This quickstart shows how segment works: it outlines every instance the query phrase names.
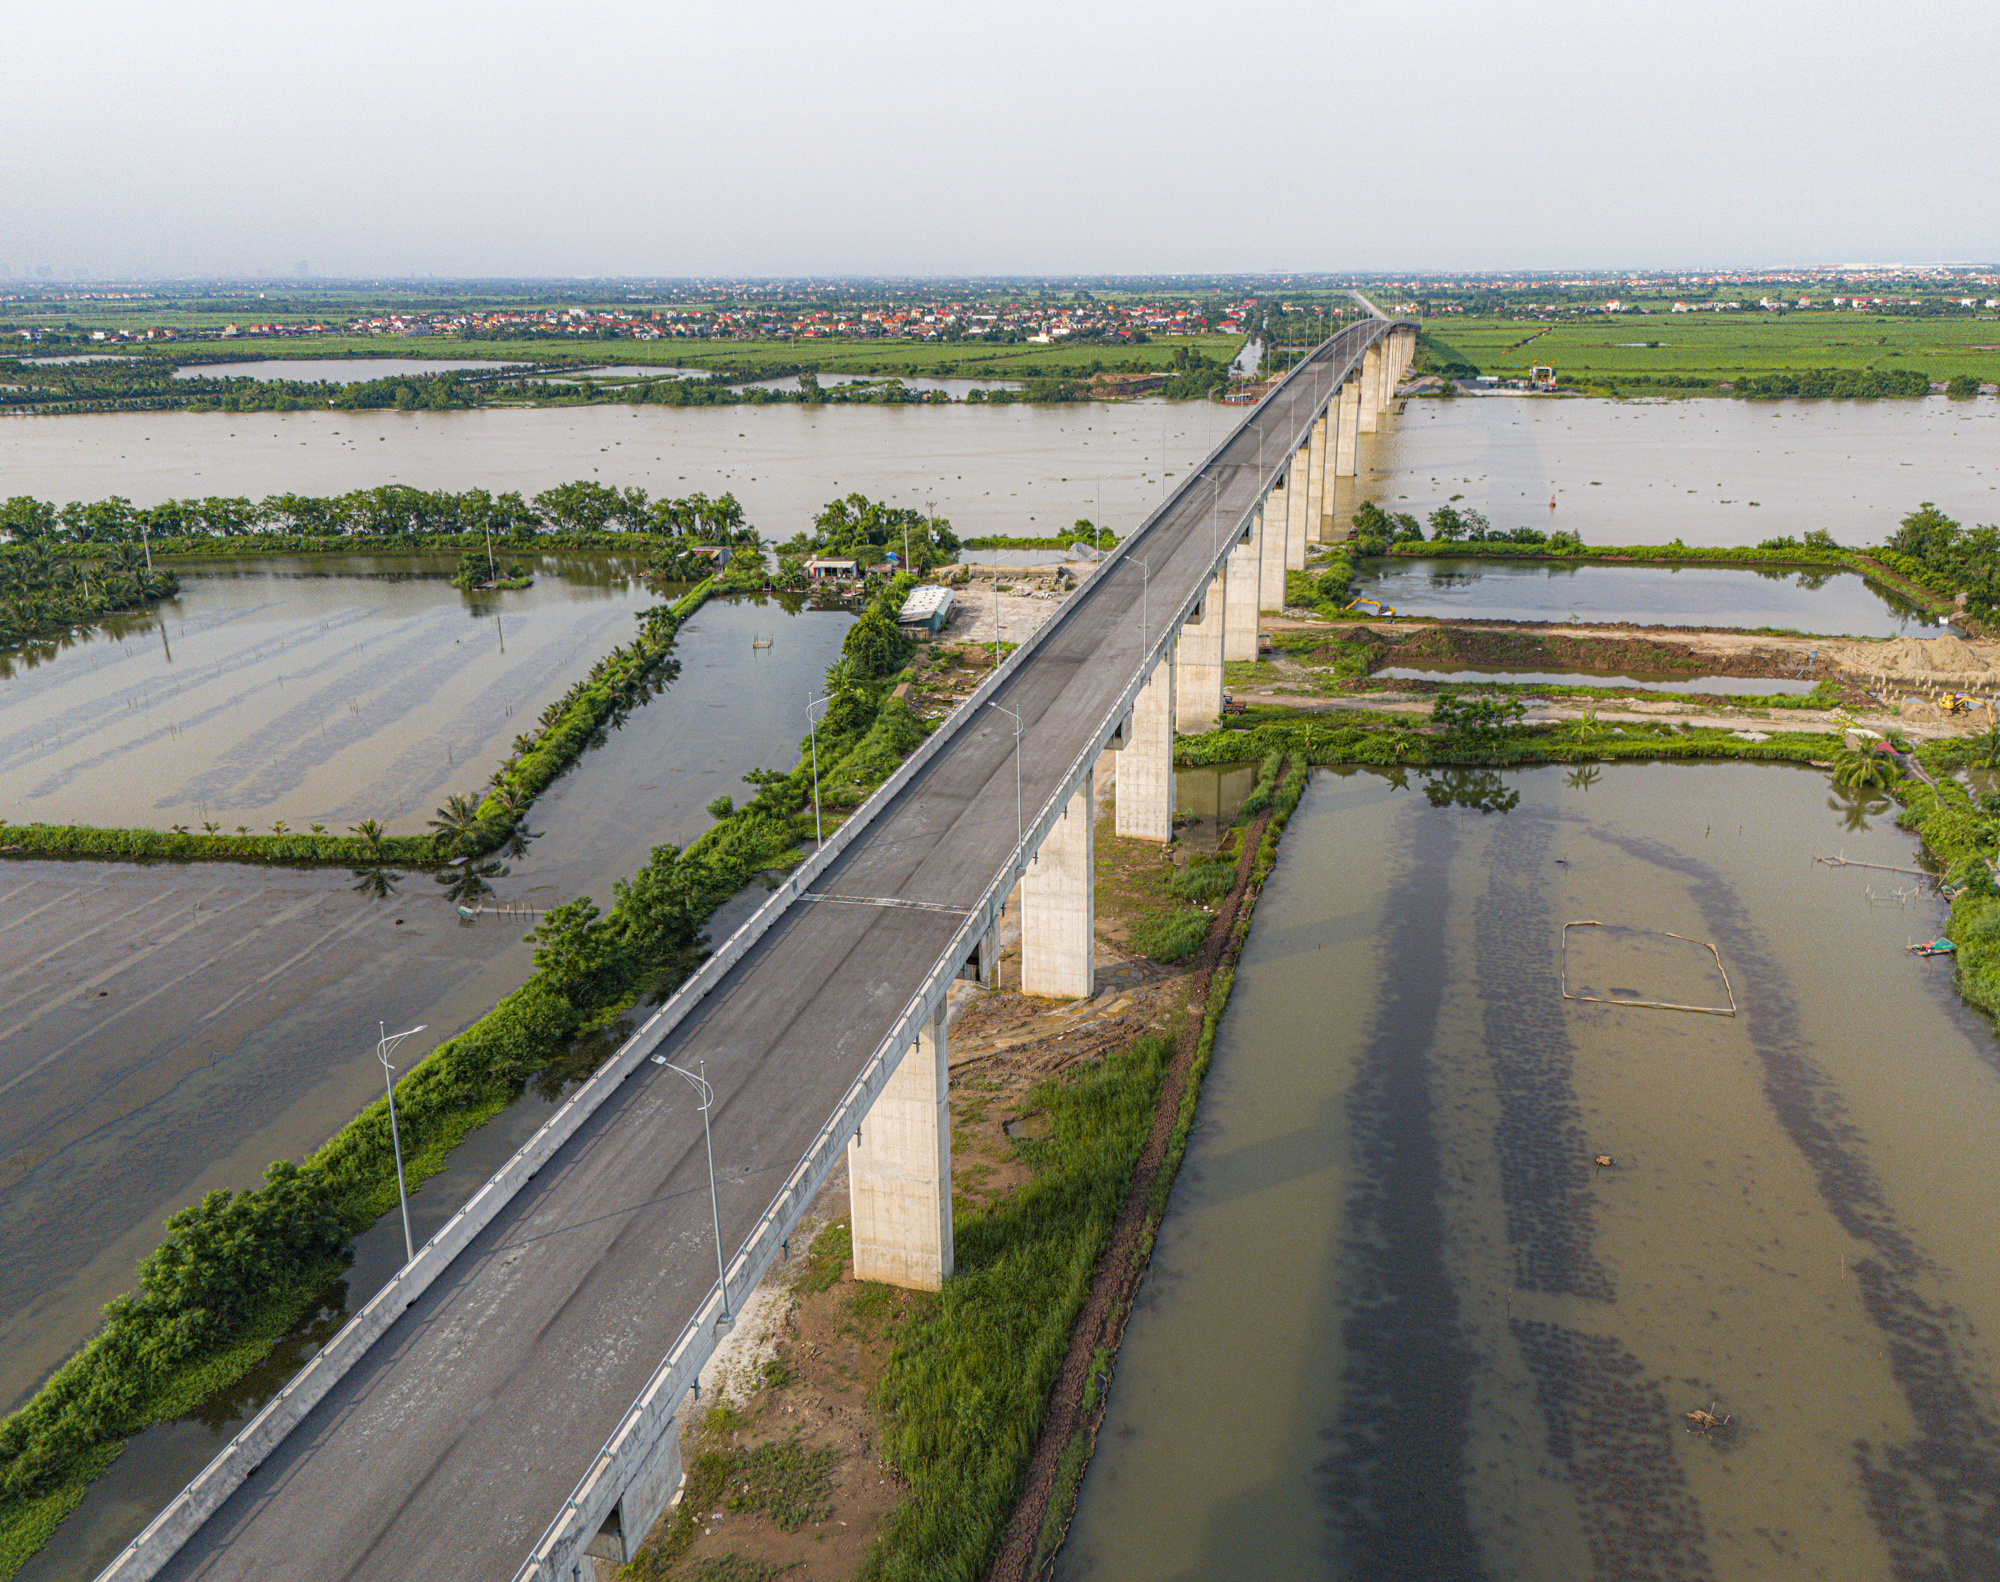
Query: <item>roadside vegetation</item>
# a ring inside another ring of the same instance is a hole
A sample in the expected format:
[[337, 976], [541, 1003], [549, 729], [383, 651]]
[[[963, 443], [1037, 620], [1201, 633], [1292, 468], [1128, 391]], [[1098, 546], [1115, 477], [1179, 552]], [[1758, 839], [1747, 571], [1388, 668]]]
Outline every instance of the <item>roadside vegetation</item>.
[[[263, 1188], [215, 1193], [169, 1220], [166, 1238], [143, 1264], [135, 1292], [106, 1306], [104, 1327], [0, 1428], [0, 1579], [10, 1575], [48, 1536], [134, 1432], [190, 1410], [198, 1399], [243, 1377], [321, 1296], [342, 1267], [348, 1242], [396, 1204], [396, 1176], [386, 1100], [370, 1106], [303, 1162], [272, 1164]], [[504, 1108], [531, 1082], [558, 1087], [583, 1078], [617, 1044], [626, 1010], [664, 998], [698, 962], [707, 917], [761, 873], [790, 867], [813, 834], [810, 768], [803, 755], [792, 771], [752, 771], [753, 795], [684, 849], [660, 845], [637, 873], [616, 885], [608, 912], [583, 898], [550, 911], [533, 931], [534, 973], [468, 1030], [438, 1046], [395, 1085], [404, 1156], [412, 1186], [438, 1171], [455, 1143]], [[927, 734], [892, 688], [912, 649], [892, 621], [911, 580], [893, 578], [854, 627], [826, 682], [837, 703], [819, 727], [821, 804], [834, 815], [859, 803]], [[477, 852], [518, 817], [506, 798], [545, 784], [581, 750], [591, 713], [629, 704], [645, 660], [636, 643], [621, 662], [606, 661], [577, 687], [484, 801], [459, 796], [441, 810], [434, 839], [444, 852]], [[707, 592], [702, 589], [648, 617], [661, 642]]]

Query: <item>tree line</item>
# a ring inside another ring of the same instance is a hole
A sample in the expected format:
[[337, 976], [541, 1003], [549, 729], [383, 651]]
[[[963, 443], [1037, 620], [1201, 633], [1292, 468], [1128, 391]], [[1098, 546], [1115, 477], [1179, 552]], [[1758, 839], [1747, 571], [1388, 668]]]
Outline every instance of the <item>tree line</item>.
[[184, 498], [142, 508], [121, 497], [57, 505], [22, 494], [0, 503], [0, 534], [15, 544], [131, 544], [150, 539], [201, 540], [276, 535], [314, 541], [484, 532], [522, 542], [544, 534], [636, 533], [713, 544], [754, 546], [761, 542], [733, 494], [652, 499], [646, 491], [581, 480], [552, 487], [526, 499], [517, 491], [494, 495], [480, 488], [454, 493], [391, 484], [330, 497], [282, 493], [255, 502], [245, 497]]
[[2000, 528], [1984, 525], [1967, 528], [1929, 502], [1923, 502], [1916, 510], [1906, 515], [1884, 549], [1876, 552], [1876, 558], [1933, 591], [1953, 597], [1962, 590], [1967, 596], [1967, 612], [1978, 619], [1991, 621], [2000, 611]]

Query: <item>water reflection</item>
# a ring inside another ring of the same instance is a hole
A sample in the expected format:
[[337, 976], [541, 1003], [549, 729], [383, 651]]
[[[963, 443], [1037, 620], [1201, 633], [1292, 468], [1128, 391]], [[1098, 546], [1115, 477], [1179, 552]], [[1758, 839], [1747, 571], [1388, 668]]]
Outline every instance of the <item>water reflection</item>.
[[1392, 606], [1399, 614], [1495, 620], [1619, 622], [1681, 626], [1771, 627], [1850, 636], [1883, 636], [1939, 624], [1930, 611], [1844, 570], [1694, 566], [1618, 566], [1599, 563], [1515, 562], [1401, 558], [1362, 561], [1354, 592]]

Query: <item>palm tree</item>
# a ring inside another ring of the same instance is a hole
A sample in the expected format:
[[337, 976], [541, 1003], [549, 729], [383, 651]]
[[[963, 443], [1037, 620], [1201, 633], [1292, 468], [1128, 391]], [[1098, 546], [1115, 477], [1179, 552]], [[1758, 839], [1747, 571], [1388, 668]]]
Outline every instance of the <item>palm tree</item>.
[[1598, 733], [1599, 729], [1596, 710], [1586, 708], [1571, 729], [1571, 740], [1580, 745], [1586, 744], [1592, 736]]
[[379, 857], [382, 853], [382, 844], [386, 832], [384, 826], [377, 820], [370, 818], [351, 828], [351, 833], [363, 840], [367, 847], [371, 856]]
[[1900, 768], [1884, 744], [1868, 747], [1844, 748], [1835, 755], [1832, 782], [1838, 787], [1853, 791], [1886, 790], [1901, 774]]
[[211, 821], [204, 821], [203, 826], [206, 833], [212, 836], [218, 833], [221, 827], [219, 823]]
[[439, 849], [457, 853], [470, 845], [479, 826], [479, 802], [471, 795], [453, 793], [448, 795], [443, 805], [428, 823], [433, 832], [433, 840]]

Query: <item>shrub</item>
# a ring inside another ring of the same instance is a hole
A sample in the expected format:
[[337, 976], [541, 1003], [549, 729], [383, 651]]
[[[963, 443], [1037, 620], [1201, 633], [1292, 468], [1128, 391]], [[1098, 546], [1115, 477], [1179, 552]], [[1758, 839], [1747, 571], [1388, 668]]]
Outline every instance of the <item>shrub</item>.
[[1186, 907], [1142, 917], [1132, 928], [1131, 939], [1133, 947], [1141, 953], [1159, 962], [1171, 962], [1185, 959], [1200, 948], [1206, 937], [1211, 914], [1198, 908]]

